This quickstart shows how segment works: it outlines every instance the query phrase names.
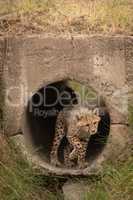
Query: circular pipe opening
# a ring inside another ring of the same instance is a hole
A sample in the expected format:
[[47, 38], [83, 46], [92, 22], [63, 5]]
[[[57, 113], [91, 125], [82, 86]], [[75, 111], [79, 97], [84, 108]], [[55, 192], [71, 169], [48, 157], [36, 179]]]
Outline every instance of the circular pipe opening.
[[65, 107], [69, 105], [73, 102], [73, 104], [77, 104], [78, 102], [74, 90], [67, 86], [66, 81], [59, 81], [61, 82], [57, 82], [47, 85], [46, 87], [42, 88], [35, 93], [32, 97], [28, 103], [28, 105], [26, 111], [26, 119], [29, 131], [30, 137], [35, 149], [43, 158], [44, 159], [48, 161], [49, 161], [49, 158], [55, 131], [55, 125], [57, 116], [60, 111]]
[[[69, 106], [71, 104], [78, 104], [79, 100], [79, 96], [77, 94], [77, 90], [83, 86], [78, 83], [74, 82], [68, 84], [68, 82], [63, 80], [63, 81], [56, 82], [48, 85], [38, 90], [32, 97], [29, 101], [26, 109], [25, 120], [28, 127], [28, 132], [23, 134], [29, 134], [30, 138], [30, 142], [34, 147], [35, 151], [38, 153], [38, 157], [43, 161], [50, 164], [50, 154], [52, 147], [55, 131], [55, 125], [58, 113], [65, 107]], [[86, 154], [86, 159], [90, 164], [97, 158], [104, 148], [107, 142], [108, 137], [110, 129], [110, 117], [108, 112], [106, 108], [99, 107], [101, 119], [98, 128], [98, 132], [90, 138], [87, 149]], [[63, 156], [64, 152], [64, 148], [69, 144], [66, 138], [64, 138], [61, 143], [59, 151], [59, 158], [62, 163], [64, 159]], [[91, 94], [92, 96], [92, 91]]]

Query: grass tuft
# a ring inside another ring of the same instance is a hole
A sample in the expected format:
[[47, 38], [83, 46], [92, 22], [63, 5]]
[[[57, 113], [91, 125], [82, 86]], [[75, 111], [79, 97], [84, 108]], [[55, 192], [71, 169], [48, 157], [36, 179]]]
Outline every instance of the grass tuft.
[[89, 181], [89, 192], [85, 194], [85, 196], [84, 200], [94, 199], [97, 200], [126, 200], [131, 200], [133, 195], [133, 189], [132, 191], [133, 185], [133, 158], [130, 157], [125, 163], [120, 163], [120, 165], [118, 165], [118, 162], [116, 167], [111, 164], [108, 164], [105, 168], [104, 174], [103, 174], [101, 178], [95, 181]]
[[3, 200], [39, 200], [44, 199], [53, 200], [62, 199], [62, 195], [60, 189], [60, 183], [58, 179], [53, 177], [51, 179], [47, 177], [37, 175], [37, 174], [33, 168], [33, 166], [28, 163], [23, 157], [19, 149], [13, 142], [13, 141], [8, 140], [1, 136], [0, 145], [0, 186], [1, 184], [0, 191], [0, 199]]

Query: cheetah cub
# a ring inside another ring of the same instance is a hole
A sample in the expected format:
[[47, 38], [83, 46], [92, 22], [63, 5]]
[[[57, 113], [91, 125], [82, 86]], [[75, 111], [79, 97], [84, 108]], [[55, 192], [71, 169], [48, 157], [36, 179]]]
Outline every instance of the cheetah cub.
[[64, 136], [65, 137], [67, 138], [70, 145], [72, 146], [72, 150], [68, 156], [70, 160], [72, 160], [77, 159], [77, 163], [79, 168], [84, 168], [86, 164], [85, 163], [85, 156], [88, 143], [89, 140], [91, 135], [95, 134], [97, 131], [100, 118], [96, 109], [92, 110], [90, 110], [86, 107], [80, 106], [76, 106], [70, 109], [65, 109], [59, 113], [57, 118], [55, 130], [55, 135], [54, 139], [51, 153], [50, 157], [51, 161], [51, 164], [59, 166], [61, 164], [58, 159], [58, 150], [62, 140]]

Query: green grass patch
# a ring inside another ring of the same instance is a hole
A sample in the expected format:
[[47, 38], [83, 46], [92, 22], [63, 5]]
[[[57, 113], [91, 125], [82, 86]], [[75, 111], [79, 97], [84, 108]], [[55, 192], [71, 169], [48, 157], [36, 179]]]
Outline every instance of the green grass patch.
[[105, 168], [104, 174], [98, 179], [93, 179], [89, 181], [89, 192], [85, 194], [85, 196], [84, 200], [90, 200], [88, 199], [99, 200], [126, 200], [131, 200], [133, 195], [133, 158], [129, 157], [126, 162], [122, 163], [117, 163], [117, 166], [113, 166], [112, 164], [108, 164]]

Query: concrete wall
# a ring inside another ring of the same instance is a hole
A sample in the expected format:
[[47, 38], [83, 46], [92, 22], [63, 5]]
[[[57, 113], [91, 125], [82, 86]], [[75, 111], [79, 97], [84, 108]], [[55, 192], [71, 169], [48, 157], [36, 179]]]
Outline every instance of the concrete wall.
[[[0, 40], [0, 46], [1, 64], [0, 68], [2, 72], [1, 75], [1, 83], [5, 89], [1, 92], [1, 96], [6, 93], [7, 97], [4, 103], [4, 110], [5, 132], [9, 134], [17, 133], [21, 127], [21, 120], [24, 104], [20, 102], [24, 88], [28, 93], [35, 92], [44, 85], [51, 82], [68, 78], [77, 80], [92, 87], [97, 93], [102, 94], [105, 98], [112, 117], [112, 122], [123, 123], [127, 123], [127, 110], [126, 106], [128, 95], [128, 85], [132, 90], [133, 70], [133, 59], [132, 55], [133, 49], [133, 37], [122, 37], [84, 36], [76, 36], [72, 38], [64, 37], [58, 37], [43, 35], [36, 36], [21, 38], [8, 38]], [[17, 104], [17, 106], [8, 104], [7, 99], [13, 104]]]
[[[100, 95], [104, 96], [111, 118], [111, 126], [109, 139], [105, 149], [104, 150], [97, 160], [97, 165], [108, 158], [116, 156], [116, 157], [124, 151], [129, 141], [128, 129], [127, 125], [128, 121], [128, 104], [129, 94], [131, 94], [133, 90], [133, 37], [115, 36], [114, 37], [108, 36], [73, 36], [75, 37], [60, 36], [56, 37], [51, 35], [37, 35], [35, 36], [31, 36], [12, 38], [1, 38], [0, 41], [0, 107], [0, 116], [1, 120], [0, 122], [1, 132], [11, 136], [20, 132], [23, 125], [22, 119], [28, 100], [24, 102], [22, 98], [28, 94], [31, 95], [49, 83], [52, 83], [60, 80], [69, 79], [73, 79], [91, 87]], [[55, 170], [43, 163], [44, 167], [58, 174], [87, 174], [91, 170], [82, 172], [70, 171]], [[113, 150], [117, 148], [117, 152]]]

